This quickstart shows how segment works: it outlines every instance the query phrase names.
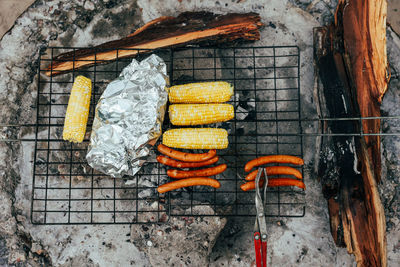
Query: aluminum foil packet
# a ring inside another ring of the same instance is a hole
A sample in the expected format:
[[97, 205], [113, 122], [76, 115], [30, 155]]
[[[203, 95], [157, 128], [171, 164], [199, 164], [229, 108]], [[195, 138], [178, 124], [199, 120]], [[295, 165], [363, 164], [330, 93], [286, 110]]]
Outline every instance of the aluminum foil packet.
[[153, 54], [140, 62], [134, 59], [131, 63], [123, 69], [119, 77], [109, 84], [101, 96], [97, 105], [88, 150], [86, 157], [88, 164], [93, 168], [115, 178], [120, 178], [125, 175], [135, 175], [145, 162], [145, 158], [149, 153], [151, 148], [150, 141], [156, 141], [162, 134], [162, 125], [165, 113], [168, 96], [166, 89], [168, 79], [166, 65], [158, 55]]

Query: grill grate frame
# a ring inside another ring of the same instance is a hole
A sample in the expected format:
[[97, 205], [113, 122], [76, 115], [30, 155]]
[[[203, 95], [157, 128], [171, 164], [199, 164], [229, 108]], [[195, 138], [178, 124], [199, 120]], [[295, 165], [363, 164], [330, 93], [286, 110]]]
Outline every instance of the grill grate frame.
[[[45, 53], [40, 56], [38, 76], [37, 120], [35, 126], [31, 219], [33, 224], [121, 224], [162, 223], [174, 216], [255, 216], [254, 192], [242, 192], [239, 187], [245, 174], [243, 170], [245, 162], [252, 158], [267, 154], [289, 154], [303, 157], [303, 137], [300, 101], [300, 52], [297, 46], [270, 46], [264, 47], [201, 47], [163, 49], [155, 51], [167, 64], [171, 84], [220, 80], [231, 82], [235, 85], [235, 95], [230, 103], [235, 106], [235, 118], [231, 121], [217, 125], [228, 130], [230, 143], [229, 148], [218, 152], [221, 159], [218, 163], [228, 163], [228, 170], [218, 177], [222, 185], [220, 189], [211, 189], [203, 187], [188, 188], [165, 194], [159, 194], [156, 190], [157, 186], [167, 181], [166, 168], [155, 161], [156, 152], [151, 154], [148, 161], [139, 173], [129, 182], [125, 179], [113, 179], [90, 168], [84, 159], [96, 104], [107, 83], [118, 76], [121, 70], [130, 62], [132, 58], [119, 58], [111, 62], [96, 61], [94, 66], [53, 77], [44, 76], [45, 67], [54, 63], [56, 55], [66, 51], [75, 51], [79, 48], [65, 47], [52, 47]], [[62, 140], [63, 121], [70, 91], [74, 78], [78, 75], [84, 75], [92, 79], [93, 85], [91, 105], [86, 138], [82, 144], [73, 144]], [[289, 188], [271, 188], [267, 193], [266, 215], [270, 217], [301, 217], [305, 215], [305, 191]], [[142, 59], [148, 55], [150, 51], [135, 49], [139, 51], [138, 60]], [[172, 128], [166, 116], [163, 129]], [[211, 211], [203, 206], [211, 206], [215, 212]]]

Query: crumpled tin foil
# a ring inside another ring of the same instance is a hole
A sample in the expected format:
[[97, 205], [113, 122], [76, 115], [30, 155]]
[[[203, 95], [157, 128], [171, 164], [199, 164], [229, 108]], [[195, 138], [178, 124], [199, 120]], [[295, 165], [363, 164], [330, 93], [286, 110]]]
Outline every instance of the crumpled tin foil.
[[97, 105], [86, 159], [91, 167], [115, 178], [119, 178], [125, 175], [134, 175], [138, 172], [145, 161], [145, 157], [149, 154], [150, 149], [149, 140], [156, 140], [160, 137], [168, 96], [166, 89], [168, 79], [166, 65], [158, 55], [153, 54], [140, 62], [134, 59], [128, 66], [123, 69], [119, 77], [111, 82], [104, 91]]

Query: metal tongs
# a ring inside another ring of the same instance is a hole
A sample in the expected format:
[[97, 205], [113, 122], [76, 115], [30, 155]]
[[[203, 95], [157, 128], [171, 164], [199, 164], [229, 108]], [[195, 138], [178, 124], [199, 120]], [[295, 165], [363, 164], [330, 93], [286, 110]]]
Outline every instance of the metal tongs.
[[[254, 227], [254, 241], [256, 257], [256, 267], [267, 267], [267, 263], [266, 259], [267, 255], [267, 230], [266, 219], [264, 209], [266, 201], [266, 192], [268, 181], [267, 173], [265, 168], [259, 168], [257, 174], [255, 181], [255, 187], [256, 191], [255, 196], [255, 202], [256, 210], [257, 214]], [[264, 183], [262, 183], [263, 189], [263, 199], [261, 198], [260, 189], [260, 179], [264, 172]]]

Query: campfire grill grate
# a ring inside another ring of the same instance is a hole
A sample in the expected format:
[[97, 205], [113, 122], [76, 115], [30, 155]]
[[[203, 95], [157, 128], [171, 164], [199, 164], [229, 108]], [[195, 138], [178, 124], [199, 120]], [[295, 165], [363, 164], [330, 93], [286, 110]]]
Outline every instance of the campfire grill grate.
[[[71, 51], [75, 52], [78, 48], [52, 47], [40, 56], [38, 82], [38, 92], [34, 144], [34, 155], [31, 209], [31, 219], [33, 224], [114, 224], [137, 223], [162, 223], [174, 216], [255, 216], [254, 192], [242, 192], [239, 187], [243, 182], [245, 174], [243, 168], [247, 161], [259, 156], [269, 154], [288, 154], [303, 157], [303, 136], [300, 109], [300, 53], [297, 46], [275, 46], [277, 47], [193, 48], [171, 49], [158, 50], [154, 52], [164, 59], [167, 65], [171, 84], [220, 80], [231, 82], [235, 88], [235, 97], [229, 102], [235, 106], [235, 118], [231, 121], [216, 125], [228, 130], [230, 144], [228, 149], [219, 151], [220, 162], [228, 164], [228, 170], [216, 178], [223, 184], [219, 189], [197, 187], [184, 189], [162, 195], [156, 191], [157, 186], [168, 181], [166, 174], [166, 168], [154, 160], [158, 152], [152, 152], [148, 161], [138, 174], [130, 180], [124, 179], [113, 179], [92, 169], [86, 162], [85, 157], [96, 103], [108, 83], [119, 75], [121, 71], [132, 59], [120, 58], [111, 62], [96, 61], [96, 64], [90, 67], [53, 77], [44, 76], [45, 68], [55, 62], [54, 57], [62, 52]], [[92, 79], [93, 85], [91, 105], [86, 138], [82, 144], [73, 144], [62, 140], [64, 117], [72, 84], [76, 75], [83, 75]], [[272, 188], [267, 191], [266, 215], [270, 217], [301, 217], [305, 215], [305, 191], [289, 188]], [[138, 60], [147, 56], [149, 51], [139, 50]], [[172, 128], [166, 116], [164, 129]], [[215, 212], [203, 206], [211, 206]]]

